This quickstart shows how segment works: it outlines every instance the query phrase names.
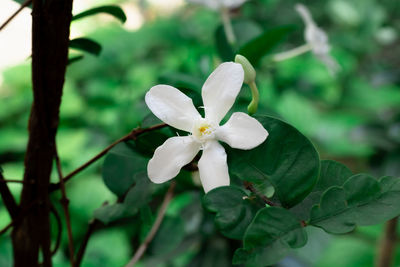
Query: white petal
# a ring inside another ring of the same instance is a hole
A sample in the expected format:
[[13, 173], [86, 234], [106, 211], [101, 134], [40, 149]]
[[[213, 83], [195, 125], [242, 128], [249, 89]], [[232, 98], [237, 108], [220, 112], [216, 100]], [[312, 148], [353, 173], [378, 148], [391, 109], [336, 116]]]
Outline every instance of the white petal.
[[307, 7], [302, 4], [296, 4], [295, 7], [296, 11], [298, 12], [302, 19], [304, 23], [308, 26], [315, 25], [315, 23]]
[[195, 121], [202, 117], [200, 115], [194, 106], [192, 100], [187, 96], [177, 89], [171, 86], [165, 85], [158, 85], [153, 87], [147, 92], [145, 97], [145, 101], [147, 105], [154, 114], [156, 116], [161, 120], [171, 126], [185, 131], [190, 132], [192, 129], [194, 122]]
[[175, 177], [179, 172], [182, 167], [191, 162], [198, 152], [200, 148], [200, 144], [194, 141], [193, 136], [186, 136], [184, 137], [173, 137], [166, 140], [161, 146], [156, 149], [154, 154], [152, 158], [149, 162], [147, 168], [148, 175], [151, 181], [155, 183], [162, 183], [171, 179]]
[[216, 141], [207, 142], [202, 155], [198, 163], [200, 178], [203, 188], [206, 193], [211, 190], [218, 187], [222, 186], [226, 186], [230, 184], [227, 161], [227, 156], [224, 148]]
[[265, 141], [268, 135], [267, 131], [261, 124], [261, 123], [254, 118], [244, 113], [240, 112], [237, 112], [232, 114], [231, 118], [222, 126], [217, 129], [216, 132], [217, 139], [218, 139], [230, 145], [231, 147], [239, 149], [244, 149], [246, 150], [251, 149], [259, 145]]
[[202, 95], [205, 111], [205, 115], [206, 119], [218, 125], [221, 120], [226, 114], [232, 106], [242, 86], [244, 75], [243, 67], [239, 64], [231, 62], [227, 62], [222, 64], [209, 76], [202, 89]]

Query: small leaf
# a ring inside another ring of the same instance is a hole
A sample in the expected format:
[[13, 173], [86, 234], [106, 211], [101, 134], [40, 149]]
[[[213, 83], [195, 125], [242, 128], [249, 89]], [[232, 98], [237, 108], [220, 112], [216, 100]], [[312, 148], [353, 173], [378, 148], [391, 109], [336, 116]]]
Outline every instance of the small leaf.
[[136, 181], [146, 173], [147, 159], [142, 156], [138, 153], [133, 150], [128, 144], [124, 143], [120, 143], [113, 148], [107, 155], [104, 161], [103, 166], [103, 173], [102, 171], [103, 180], [106, 185], [112, 192], [121, 197], [125, 194]]
[[216, 213], [215, 222], [222, 234], [233, 239], [242, 239], [245, 232], [248, 226], [252, 220], [258, 208], [248, 199], [248, 196], [245, 192], [238, 188], [230, 186], [226, 186], [224, 187], [219, 187], [207, 193], [203, 199], [203, 204], [208, 211]]
[[311, 211], [310, 220], [310, 224], [321, 228], [330, 233], [346, 233], [351, 231], [358, 225], [371, 225], [384, 222], [400, 214], [400, 179], [387, 176], [377, 180], [365, 174], [353, 175], [342, 187], [337, 186], [329, 188], [322, 196], [320, 204], [313, 207]]
[[290, 248], [298, 248], [304, 246], [307, 241], [307, 236], [299, 220], [287, 210], [279, 207], [268, 207], [259, 210], [246, 232], [243, 241], [244, 247], [237, 250], [234, 255], [233, 264], [246, 264], [246, 266], [265, 266], [274, 264], [286, 255], [290, 250]]
[[268, 137], [264, 143], [254, 149], [247, 151], [227, 148], [230, 172], [243, 180], [251, 182], [256, 186], [264, 187], [271, 185], [275, 188], [275, 197], [281, 202], [284, 207], [292, 207], [303, 199], [309, 194], [316, 183], [319, 175], [320, 163], [318, 154], [311, 142], [295, 128], [288, 124], [280, 120], [271, 117], [263, 116], [255, 116], [269, 133]]
[[257, 65], [262, 57], [270, 53], [289, 33], [293, 31], [294, 27], [292, 26], [280, 26], [268, 30], [263, 33], [257, 37], [247, 43], [240, 48], [238, 53], [246, 57], [253, 65]]
[[111, 5], [104, 5], [106, 6], [95, 7], [80, 13], [72, 17], [72, 21], [80, 19], [89, 16], [95, 15], [99, 13], [105, 13], [113, 16], [118, 19], [123, 23], [127, 20], [126, 16], [124, 12], [119, 6]]
[[66, 64], [70, 65], [83, 59], [84, 57], [84, 55], [77, 55], [79, 56], [75, 56], [68, 58], [68, 63]]
[[300, 203], [290, 210], [297, 215], [299, 219], [307, 221], [311, 210], [314, 205], [319, 203], [322, 195], [326, 190], [333, 186], [341, 186], [353, 175], [351, 171], [344, 165], [338, 162], [330, 160], [322, 160], [321, 163], [321, 169], [319, 178], [317, 183], [310, 194]]
[[93, 40], [88, 38], [77, 38], [69, 41], [69, 47], [75, 49], [90, 53], [97, 56], [100, 54], [102, 48], [100, 44]]
[[99, 208], [94, 211], [94, 218], [95, 218], [101, 221], [105, 224], [124, 218], [134, 215], [137, 211], [138, 210], [132, 209], [127, 209], [127, 208], [124, 204], [120, 203], [118, 203], [111, 205], [107, 205]]

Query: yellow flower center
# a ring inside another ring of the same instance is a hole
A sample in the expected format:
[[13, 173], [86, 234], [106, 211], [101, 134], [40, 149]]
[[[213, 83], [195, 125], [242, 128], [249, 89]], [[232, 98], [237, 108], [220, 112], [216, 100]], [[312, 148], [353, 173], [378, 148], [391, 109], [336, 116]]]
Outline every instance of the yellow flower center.
[[214, 137], [214, 127], [204, 119], [199, 120], [201, 121], [196, 122], [192, 131], [193, 136], [196, 137], [198, 141], [203, 142], [207, 140], [215, 138]]

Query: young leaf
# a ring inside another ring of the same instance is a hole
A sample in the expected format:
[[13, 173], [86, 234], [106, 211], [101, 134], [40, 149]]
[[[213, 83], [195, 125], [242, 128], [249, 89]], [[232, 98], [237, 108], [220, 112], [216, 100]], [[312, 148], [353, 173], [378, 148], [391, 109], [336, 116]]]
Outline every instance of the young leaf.
[[296, 129], [288, 124], [278, 119], [265, 116], [255, 116], [259, 121], [270, 134], [264, 143], [254, 149], [247, 151], [241, 150], [227, 149], [230, 169], [230, 172], [243, 180], [249, 181], [256, 185], [265, 183], [265, 179], [275, 187], [275, 197], [286, 207], [291, 207], [298, 203], [306, 197], [312, 189], [317, 181], [319, 175], [320, 163], [318, 154], [311, 142]]
[[105, 185], [114, 193], [119, 196], [123, 196], [130, 188], [143, 174], [144, 171], [146, 173], [147, 159], [143, 157], [135, 151], [125, 143], [120, 143], [111, 150], [107, 155], [104, 161], [102, 174]]
[[224, 187], [219, 187], [207, 193], [203, 199], [203, 205], [208, 211], [216, 213], [215, 222], [222, 234], [233, 239], [242, 239], [245, 232], [248, 226], [252, 220], [258, 208], [248, 199], [248, 195], [240, 189], [232, 186], [226, 186]]
[[333, 186], [342, 186], [346, 181], [349, 178], [353, 175], [351, 171], [344, 165], [338, 162], [330, 160], [322, 160], [321, 163], [321, 169], [319, 178], [317, 183], [310, 194], [300, 203], [290, 210], [297, 215], [299, 219], [307, 221], [309, 220], [309, 216], [311, 209], [314, 205], [319, 203], [322, 195], [324, 191]]
[[96, 7], [85, 11], [73, 16], [72, 21], [80, 19], [89, 16], [95, 15], [99, 13], [105, 13], [113, 16], [118, 19], [123, 23], [127, 20], [126, 16], [124, 12], [119, 6], [111, 5], [106, 5], [104, 6]]
[[342, 187], [337, 186], [329, 188], [322, 196], [320, 204], [313, 207], [311, 211], [310, 220], [310, 224], [321, 228], [330, 233], [346, 233], [352, 231], [356, 225], [371, 225], [383, 222], [392, 218], [400, 214], [400, 179], [387, 176], [377, 180], [365, 174], [353, 175]]
[[240, 48], [238, 53], [246, 57], [253, 65], [257, 65], [261, 58], [266, 55], [270, 53], [289, 33], [293, 31], [294, 27], [292, 26], [280, 26], [268, 30], [244, 45]]
[[275, 264], [289, 252], [290, 248], [298, 248], [304, 246], [307, 241], [307, 236], [299, 220], [287, 210], [279, 207], [269, 207], [259, 210], [246, 232], [243, 241], [244, 247], [237, 250], [234, 255], [233, 264], [246, 264], [246, 266], [265, 266]]
[[88, 38], [77, 38], [69, 41], [69, 47], [75, 49], [90, 53], [97, 56], [100, 54], [102, 48], [100, 44], [93, 40]]

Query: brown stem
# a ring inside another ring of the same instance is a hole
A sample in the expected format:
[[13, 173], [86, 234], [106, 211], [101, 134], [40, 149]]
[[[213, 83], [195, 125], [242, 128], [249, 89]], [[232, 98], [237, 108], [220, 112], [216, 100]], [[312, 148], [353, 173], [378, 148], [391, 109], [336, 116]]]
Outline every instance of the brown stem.
[[132, 258], [129, 262], [125, 267], [130, 267], [134, 266], [135, 263], [137, 263], [145, 252], [148, 246], [153, 239], [157, 232], [162, 222], [169, 204], [172, 199], [175, 186], [175, 182], [173, 181], [172, 181], [168, 190], [161, 205], [160, 209], [158, 213], [155, 221], [151, 229], [143, 243], [140, 246]]
[[262, 201], [270, 206], [278, 206], [278, 205], [270, 200], [264, 195], [256, 190], [252, 184], [252, 183], [245, 181], [244, 184], [246, 189], [247, 189], [253, 193], [254, 194], [258, 196]]
[[83, 257], [84, 254], [90, 238], [93, 233], [100, 224], [100, 221], [96, 219], [93, 219], [89, 224], [88, 229], [85, 235], [82, 243], [78, 251], [76, 258], [76, 266], [79, 267], [82, 261]]
[[22, 3], [18, 10], [13, 13], [0, 27], [0, 31], [4, 29], [7, 25], [10, 22], [26, 7], [33, 1], [31, 0], [27, 0], [23, 3]]
[[[132, 130], [130, 133], [122, 137], [111, 144], [91, 159], [70, 173], [64, 177], [63, 181], [64, 183], [68, 181], [74, 176], [88, 167], [95, 162], [101, 158], [110, 150], [115, 146], [120, 143], [131, 139], [135, 139], [139, 136], [144, 133], [163, 128], [167, 126], [166, 124], [159, 124], [148, 128], [140, 129], [142, 128]], [[60, 183], [54, 183], [56, 184], [51, 184], [48, 191], [52, 192], [59, 189], [61, 185]]]
[[58, 228], [58, 232], [55, 246], [53, 250], [51, 252], [52, 255], [54, 256], [58, 250], [60, 246], [62, 234], [62, 224], [60, 216], [56, 209], [52, 204], [50, 209], [51, 211], [51, 212], [54, 216], [56, 220]]
[[13, 179], [0, 179], [0, 183], [17, 183], [24, 184], [25, 182], [23, 180]]
[[33, 102], [29, 119], [29, 138], [25, 158], [24, 184], [22, 189], [20, 205], [20, 209], [23, 210], [32, 203], [36, 202], [31, 211], [19, 221], [15, 222], [12, 235], [14, 267], [36, 267], [39, 263], [39, 252], [42, 252], [43, 267], [52, 267], [51, 255], [50, 212], [49, 186], [55, 148], [55, 138], [59, 121], [59, 111], [66, 68], [68, 59], [69, 31], [72, 14], [72, 0], [33, 0], [32, 15], [32, 76]]
[[3, 176], [1, 172], [0, 173], [0, 183], [0, 194], [3, 200], [4, 204], [6, 208], [9, 213], [12, 220], [15, 220], [18, 214], [19, 209], [15, 200], [7, 184], [8, 183], [3, 182], [5, 181]]
[[70, 262], [72, 267], [75, 267], [74, 258], [74, 251], [73, 240], [71, 222], [69, 210], [68, 208], [69, 200], [67, 197], [66, 190], [64, 184], [63, 176], [62, 172], [61, 163], [58, 155], [57, 148], [55, 148], [55, 158], [57, 170], [60, 182], [60, 186], [62, 198], [60, 200], [65, 216], [66, 223], [67, 227], [67, 231], [69, 248], [70, 258]]
[[379, 247], [379, 252], [378, 257], [376, 263], [376, 267], [390, 267], [392, 263], [397, 239], [397, 229], [398, 217], [396, 217], [386, 222], [385, 227], [383, 239], [381, 241]]

